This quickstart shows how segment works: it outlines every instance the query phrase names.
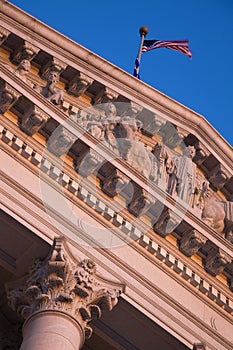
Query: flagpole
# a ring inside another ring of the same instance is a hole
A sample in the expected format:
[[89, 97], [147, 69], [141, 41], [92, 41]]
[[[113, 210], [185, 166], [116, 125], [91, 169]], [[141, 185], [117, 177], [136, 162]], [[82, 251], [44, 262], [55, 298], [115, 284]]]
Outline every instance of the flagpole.
[[133, 75], [138, 78], [139, 78], [139, 68], [141, 59], [143, 43], [144, 43], [144, 39], [148, 33], [149, 31], [147, 27], [141, 27], [139, 30], [140, 36], [141, 38], [138, 53], [137, 57], [135, 62], [134, 73]]

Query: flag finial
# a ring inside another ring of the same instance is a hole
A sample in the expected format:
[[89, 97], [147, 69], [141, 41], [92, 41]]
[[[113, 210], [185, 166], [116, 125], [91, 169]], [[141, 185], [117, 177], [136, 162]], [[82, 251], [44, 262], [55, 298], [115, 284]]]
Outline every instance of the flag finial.
[[144, 36], [145, 37], [148, 33], [149, 31], [147, 27], [144, 26], [139, 29], [140, 36]]

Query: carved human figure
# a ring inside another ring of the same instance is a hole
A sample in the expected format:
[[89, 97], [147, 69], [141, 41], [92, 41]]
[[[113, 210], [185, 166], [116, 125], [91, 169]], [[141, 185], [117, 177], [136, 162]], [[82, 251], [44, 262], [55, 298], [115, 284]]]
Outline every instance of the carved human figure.
[[46, 86], [42, 87], [38, 85], [35, 85], [34, 88], [36, 90], [39, 92], [55, 105], [61, 105], [63, 100], [63, 95], [64, 95], [63, 91], [57, 88], [56, 85], [58, 83], [59, 79], [59, 73], [55, 71], [51, 70], [48, 75], [47, 79], [47, 83]]
[[20, 63], [16, 70], [15, 71], [15, 75], [16, 75], [22, 79], [20, 80], [24, 80], [23, 81], [28, 83], [27, 77], [29, 72], [30, 72], [31, 66], [31, 64], [29, 60], [25, 59], [23, 59]]
[[179, 156], [172, 159], [168, 160], [167, 165], [167, 171], [169, 175], [168, 180], [168, 193], [172, 195], [176, 195], [184, 201], [184, 202], [189, 203], [192, 194], [194, 190], [195, 179], [196, 173], [196, 166], [192, 160], [195, 155], [195, 149], [192, 145], [187, 147], [188, 155], [187, 152], [183, 156]]

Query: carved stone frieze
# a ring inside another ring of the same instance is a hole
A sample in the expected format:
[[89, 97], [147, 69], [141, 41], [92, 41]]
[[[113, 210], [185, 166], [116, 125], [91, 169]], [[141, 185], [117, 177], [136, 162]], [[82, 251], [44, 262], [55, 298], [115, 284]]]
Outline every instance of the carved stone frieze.
[[94, 80], [81, 72], [73, 78], [69, 83], [68, 88], [68, 92], [69, 92], [78, 97], [79, 96], [83, 95], [91, 84], [92, 84]]
[[231, 263], [231, 257], [224, 252], [219, 248], [215, 247], [213, 247], [209, 252], [207, 257], [205, 261], [205, 269], [211, 274], [215, 276], [221, 274], [226, 266]]
[[11, 56], [11, 59], [13, 63], [18, 64], [24, 59], [31, 61], [38, 53], [40, 50], [39, 48], [26, 41], [24, 41], [24, 42], [21, 46], [17, 46], [15, 50], [13, 52]]
[[156, 114], [143, 112], [141, 116], [137, 117], [143, 122], [143, 131], [150, 135], [155, 135], [159, 133], [161, 127], [165, 124], [165, 120], [163, 118]]
[[103, 87], [98, 93], [95, 97], [93, 101], [93, 103], [94, 105], [108, 103], [115, 101], [118, 98], [119, 94], [110, 88], [106, 87]]
[[173, 231], [180, 223], [182, 219], [173, 212], [173, 211], [168, 208], [166, 208], [161, 214], [153, 226], [154, 231], [163, 237], [165, 237]]
[[31, 104], [25, 112], [20, 123], [20, 128], [26, 133], [31, 136], [36, 133], [42, 128], [49, 118], [49, 116], [42, 110], [36, 106]]
[[14, 105], [21, 95], [21, 94], [10, 85], [6, 82], [4, 80], [0, 79], [0, 112], [3, 113], [4, 113], [8, 110]]
[[47, 259], [43, 261], [37, 260], [31, 268], [30, 272], [25, 278], [7, 285], [7, 295], [9, 304], [23, 319], [27, 319], [36, 312], [40, 312], [50, 310], [65, 313], [75, 319], [85, 332], [87, 339], [91, 336], [92, 330], [89, 324], [101, 315], [102, 310], [111, 310], [117, 304], [119, 295], [122, 290], [120, 285], [111, 286], [96, 275], [96, 265], [91, 259], [84, 259], [77, 264], [70, 255], [62, 238], [57, 238]]
[[2, 45], [9, 35], [10, 33], [11, 32], [1, 26], [0, 27], [0, 45]]
[[127, 111], [127, 115], [128, 115], [133, 118], [135, 118], [139, 115], [138, 114], [142, 112], [143, 108], [143, 107], [134, 102], [130, 101], [130, 105]]
[[183, 142], [183, 140], [180, 136], [178, 132], [176, 127], [169, 122], [164, 123], [160, 129], [159, 133], [161, 136], [164, 144], [170, 148], [173, 149]]
[[210, 183], [218, 190], [222, 188], [230, 178], [233, 175], [221, 164], [220, 164], [214, 168], [211, 172], [209, 178]]
[[47, 80], [48, 76], [51, 71], [54, 71], [58, 73], [59, 76], [66, 68], [67, 66], [68, 65], [63, 62], [55, 57], [53, 57], [42, 67], [41, 68], [40, 72], [41, 78]]
[[200, 248], [205, 244], [207, 240], [201, 233], [196, 230], [190, 230], [192, 231], [185, 232], [181, 238], [180, 243], [180, 250], [186, 255], [190, 257], [191, 256], [197, 253]]
[[196, 172], [194, 188], [192, 200], [192, 206], [193, 208], [197, 208], [201, 210], [203, 210], [204, 206], [204, 202], [208, 195], [209, 183], [206, 179], [197, 172]]
[[101, 181], [101, 187], [102, 189], [108, 196], [113, 197], [120, 193], [125, 186], [129, 183], [130, 179], [126, 176], [120, 171], [118, 169], [114, 169], [112, 172]]

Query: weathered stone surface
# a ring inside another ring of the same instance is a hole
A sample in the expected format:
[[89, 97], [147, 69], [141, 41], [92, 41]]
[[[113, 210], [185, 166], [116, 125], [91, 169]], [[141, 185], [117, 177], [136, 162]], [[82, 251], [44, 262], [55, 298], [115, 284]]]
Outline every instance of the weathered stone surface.
[[69, 83], [68, 88], [68, 92], [69, 92], [78, 97], [83, 95], [91, 84], [92, 84], [94, 80], [86, 75], [87, 74], [80, 73], [73, 77], [73, 78]]
[[5, 113], [8, 110], [14, 105], [21, 95], [19, 92], [6, 82], [2, 79], [0, 79], [0, 111], [1, 113]]
[[215, 247], [210, 250], [208, 255], [205, 261], [205, 267], [208, 272], [214, 276], [221, 274], [226, 266], [231, 263], [231, 258], [219, 248]]
[[101, 316], [102, 310], [111, 310], [117, 304], [119, 295], [121, 291], [120, 287], [112, 289], [96, 275], [96, 265], [91, 259], [85, 259], [76, 264], [70, 255], [62, 238], [56, 238], [54, 244], [48, 257], [43, 261], [37, 260], [31, 268], [29, 274], [22, 279], [13, 283], [7, 284], [7, 295], [10, 305], [23, 319], [27, 319], [37, 312], [48, 311], [62, 312], [76, 319], [85, 332], [87, 338], [91, 336], [92, 330], [89, 324], [95, 319]]
[[201, 234], [196, 230], [192, 230], [183, 234], [183, 235], [180, 241], [180, 249], [185, 255], [190, 256], [191, 256], [197, 253], [200, 248], [206, 243], [207, 239]]
[[23, 115], [20, 125], [20, 127], [23, 131], [29, 135], [32, 135], [36, 133], [42, 128], [49, 118], [49, 116], [42, 110], [36, 106], [34, 105], [30, 105]]

